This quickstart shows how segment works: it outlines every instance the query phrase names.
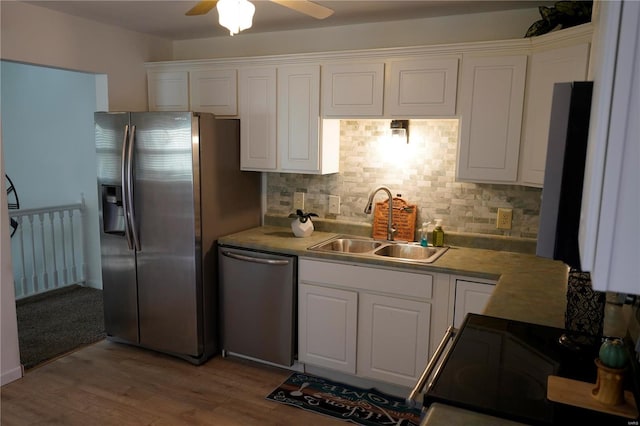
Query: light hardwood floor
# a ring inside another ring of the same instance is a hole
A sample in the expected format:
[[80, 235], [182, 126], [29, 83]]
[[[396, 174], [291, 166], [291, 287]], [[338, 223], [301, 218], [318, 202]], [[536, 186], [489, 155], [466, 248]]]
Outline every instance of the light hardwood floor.
[[41, 366], [27, 371], [24, 377], [1, 388], [0, 422], [2, 426], [19, 425], [152, 425], [156, 426], [201, 425], [344, 425], [343, 422], [264, 399], [268, 394], [288, 377], [289, 371], [239, 359], [215, 357], [201, 366], [194, 366], [184, 361], [150, 351], [103, 340]]

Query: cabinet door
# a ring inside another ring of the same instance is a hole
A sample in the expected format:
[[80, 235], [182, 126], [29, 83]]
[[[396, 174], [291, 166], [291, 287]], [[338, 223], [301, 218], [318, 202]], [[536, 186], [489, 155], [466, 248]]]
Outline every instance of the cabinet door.
[[396, 61], [390, 63], [387, 91], [385, 98], [385, 115], [398, 116], [453, 116], [456, 112], [456, 102], [458, 71], [458, 58], [449, 58], [447, 59], [431, 59]]
[[481, 182], [493, 182], [500, 183], [515, 182], [517, 178], [521, 128], [527, 57], [523, 56], [483, 57], [467, 57], [463, 58], [460, 101], [461, 107], [461, 129], [456, 176], [458, 180]]
[[322, 94], [323, 116], [353, 117], [362, 116], [382, 116], [383, 108], [384, 63], [375, 63], [373, 64], [353, 64], [349, 65], [333, 64], [323, 66], [322, 73]]
[[358, 357], [358, 375], [386, 381], [405, 386], [413, 386], [421, 373], [428, 356], [429, 335], [431, 314], [431, 307], [430, 303], [395, 298], [365, 293], [361, 293], [359, 302]]
[[527, 185], [536, 186], [543, 186], [549, 128], [551, 105], [554, 83], [561, 82], [583, 81], [586, 77], [589, 48], [589, 43], [561, 48], [533, 54], [531, 58], [530, 73], [528, 81], [522, 147], [520, 182]]
[[156, 71], [147, 73], [149, 111], [189, 111], [189, 87], [188, 72], [184, 71], [167, 72], [163, 71]]
[[239, 101], [241, 133], [241, 170], [272, 171], [277, 168], [276, 125], [276, 67], [266, 67], [264, 68], [244, 68], [239, 70]]
[[278, 124], [277, 128], [280, 163], [280, 170], [285, 171], [310, 172], [318, 173], [320, 168], [319, 155], [319, 133], [320, 101], [319, 97], [320, 83], [320, 65], [309, 65], [307, 66], [297, 66], [279, 67], [278, 72], [278, 104], [277, 108]]
[[315, 286], [304, 284], [298, 284], [298, 313], [299, 317], [298, 330], [298, 344], [299, 360], [304, 363], [325, 367], [352, 374], [356, 374], [357, 314], [358, 295], [356, 292]]
[[454, 314], [454, 327], [459, 328], [465, 317], [468, 313], [482, 314], [494, 290], [495, 286], [491, 284], [461, 280], [457, 279], [456, 282]]
[[217, 115], [228, 116], [233, 116], [237, 115], [237, 72], [234, 68], [225, 70], [210, 70], [194, 71], [190, 72], [190, 103], [192, 111], [203, 112], [209, 112]]

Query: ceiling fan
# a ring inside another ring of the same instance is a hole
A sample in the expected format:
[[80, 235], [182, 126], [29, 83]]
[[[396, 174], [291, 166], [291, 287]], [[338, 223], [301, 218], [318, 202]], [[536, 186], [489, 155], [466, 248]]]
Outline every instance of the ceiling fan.
[[[324, 19], [330, 16], [335, 12], [331, 9], [308, 0], [269, 0], [271, 1], [285, 7], [307, 15], [317, 19]], [[206, 14], [216, 6], [217, 0], [211, 1], [201, 1], [185, 13], [186, 16], [202, 15]]]

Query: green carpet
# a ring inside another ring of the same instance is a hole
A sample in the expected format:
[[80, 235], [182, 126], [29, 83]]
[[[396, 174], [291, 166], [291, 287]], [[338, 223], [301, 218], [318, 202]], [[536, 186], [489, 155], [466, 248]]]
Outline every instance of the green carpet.
[[80, 347], [105, 338], [102, 295], [102, 290], [75, 285], [22, 299], [16, 302], [17, 319], [21, 362], [27, 369]]

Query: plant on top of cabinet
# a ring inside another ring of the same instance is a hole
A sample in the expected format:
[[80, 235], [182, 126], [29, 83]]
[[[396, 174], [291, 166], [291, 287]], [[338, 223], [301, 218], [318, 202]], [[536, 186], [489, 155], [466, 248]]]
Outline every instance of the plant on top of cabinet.
[[591, 21], [593, 1], [557, 1], [553, 7], [539, 6], [539, 12], [542, 18], [532, 24], [526, 32], [525, 37], [530, 37], [542, 35], [558, 28], [567, 28], [586, 23]]

